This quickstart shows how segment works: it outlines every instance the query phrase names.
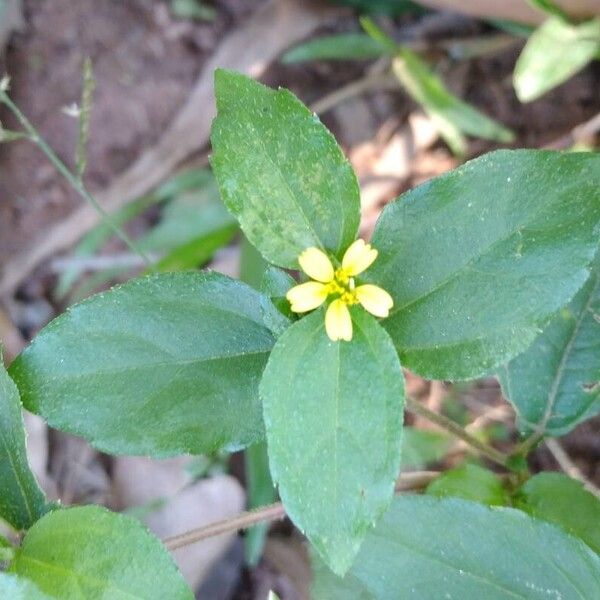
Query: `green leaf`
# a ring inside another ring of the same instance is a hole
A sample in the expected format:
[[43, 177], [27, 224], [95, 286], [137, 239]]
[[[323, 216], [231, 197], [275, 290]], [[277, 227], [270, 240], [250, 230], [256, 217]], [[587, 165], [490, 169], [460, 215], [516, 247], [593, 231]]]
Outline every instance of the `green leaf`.
[[438, 497], [456, 497], [489, 505], [496, 505], [503, 506], [509, 504], [509, 497], [500, 480], [493, 472], [473, 464], [466, 464], [445, 472], [427, 486], [427, 494]]
[[180, 246], [169, 253], [155, 264], [153, 270], [161, 272], [176, 271], [181, 271], [203, 266], [213, 257], [216, 251], [225, 246], [232, 240], [238, 230], [237, 224], [231, 224], [207, 233]]
[[52, 598], [44, 593], [28, 579], [20, 578], [11, 574], [0, 572], [0, 597], [9, 600], [52, 600]]
[[342, 5], [354, 8], [362, 13], [373, 14], [379, 14], [391, 16], [397, 16], [408, 13], [413, 14], [422, 14], [426, 11], [416, 3], [408, 0], [332, 0], [332, 4]]
[[553, 88], [566, 81], [588, 64], [600, 51], [600, 17], [577, 25], [572, 25], [557, 17], [551, 17], [532, 34], [517, 61], [514, 72], [513, 80], [516, 93], [521, 102], [529, 102], [538, 98]]
[[284, 54], [281, 61], [285, 64], [291, 64], [317, 60], [344, 60], [377, 58], [388, 53], [387, 48], [366, 34], [356, 33], [330, 35], [316, 38], [295, 47]]
[[441, 598], [500, 600], [519, 598], [546, 600], [550, 598], [600, 598], [600, 558], [578, 539], [568, 535], [557, 527], [510, 508], [492, 508], [465, 500], [453, 499], [436, 499], [425, 496], [405, 496], [397, 499], [375, 530], [367, 536], [355, 563], [350, 571], [342, 581], [317, 562], [313, 596], [314, 600], [390, 600], [398, 598], [436, 599]]
[[393, 72], [411, 97], [420, 104], [432, 119], [442, 135], [453, 151], [459, 154], [465, 154], [466, 146], [461, 133], [505, 143], [511, 142], [514, 138], [513, 133], [508, 129], [496, 121], [486, 116], [448, 91], [443, 82], [418, 55], [405, 47], [400, 47], [397, 57], [393, 61]]
[[279, 338], [266, 367], [260, 387], [265, 419], [271, 472], [289, 516], [306, 535], [324, 559], [336, 573], [343, 573], [349, 567], [367, 531], [385, 510], [392, 498], [395, 481], [399, 471], [404, 389], [403, 377], [397, 355], [386, 333], [371, 316], [357, 308], [353, 311], [354, 333], [352, 342], [331, 342], [325, 332], [323, 311], [319, 310], [295, 323]]
[[413, 427], [405, 426], [403, 431], [402, 442], [402, 469], [404, 470], [408, 468], [417, 469], [442, 460], [453, 444], [453, 440], [447, 434], [436, 431], [417, 429]]
[[[248, 505], [251, 509], [273, 503], [278, 495], [270, 474], [268, 460], [267, 445], [262, 441], [247, 448], [245, 454], [245, 472], [247, 483]], [[261, 558], [270, 523], [262, 523], [247, 530], [244, 540], [245, 544], [245, 555], [247, 563], [251, 566], [256, 566]]]
[[393, 297], [395, 304], [388, 319], [383, 322], [395, 343], [404, 366], [427, 378], [445, 380], [474, 379], [513, 357], [533, 342], [550, 316], [569, 301], [589, 277], [589, 265], [597, 249], [600, 214], [600, 155], [591, 153], [562, 153], [532, 150], [507, 151], [503, 150], [478, 158], [407, 193], [385, 208], [378, 222], [372, 242], [381, 254], [367, 273], [370, 280], [386, 289]]
[[245, 285], [215, 273], [172, 273], [133, 280], [108, 292], [91, 297], [55, 320], [41, 332], [12, 365], [11, 370], [28, 409], [42, 415], [51, 426], [86, 438], [97, 448], [113, 454], [148, 454], [156, 457], [190, 453], [201, 453], [243, 447], [263, 437], [263, 428], [258, 391], [259, 380], [275, 338], [270, 327], [285, 319], [265, 297]]
[[559, 473], [541, 473], [534, 476], [523, 485], [519, 492], [515, 501], [515, 505], [532, 516], [555, 524], [565, 529], [569, 533], [582, 539], [591, 549], [600, 555], [600, 500], [584, 489], [581, 483]]
[[519, 429], [525, 434], [536, 433], [540, 435], [563, 435], [584, 420], [600, 412], [600, 255], [594, 262], [592, 276], [567, 307], [558, 312], [543, 332], [525, 352], [515, 358], [498, 372], [504, 394], [514, 406], [518, 416]]
[[528, 0], [531, 5], [535, 8], [537, 8], [547, 13], [547, 14], [559, 17], [564, 20], [568, 20], [568, 16], [563, 9], [554, 2], [554, 0]]
[[212, 163], [225, 204], [236, 217], [249, 240], [269, 261], [282, 267], [297, 268], [298, 255], [308, 247], [316, 246], [340, 257], [354, 239], [358, 228], [360, 207], [359, 190], [355, 174], [332, 136], [316, 117], [289, 91], [282, 89], [274, 91], [238, 73], [217, 69], [215, 76], [218, 116], [213, 123], [212, 136], [213, 155]]
[[276, 267], [270, 266], [265, 270], [261, 285], [261, 291], [265, 294], [272, 298], [282, 298], [286, 296], [287, 291], [297, 283], [288, 273]]
[[87, 506], [54, 511], [37, 522], [27, 533], [9, 571], [30, 580], [43, 592], [53, 598], [75, 600], [123, 600], [137, 598], [145, 600], [193, 600], [193, 596], [164, 546], [134, 518], [116, 514], [98, 506]]
[[147, 252], [168, 252], [213, 233], [233, 226], [237, 223], [220, 200], [216, 182], [209, 171], [205, 173], [204, 181], [198, 181], [200, 188], [178, 194], [164, 208], [160, 223], [138, 241], [139, 246]]
[[0, 517], [6, 521], [17, 530], [27, 529], [49, 509], [45, 497], [29, 467], [26, 451], [26, 440], [21, 405], [17, 388], [8, 375], [2, 364], [2, 359], [0, 354], [0, 513]]

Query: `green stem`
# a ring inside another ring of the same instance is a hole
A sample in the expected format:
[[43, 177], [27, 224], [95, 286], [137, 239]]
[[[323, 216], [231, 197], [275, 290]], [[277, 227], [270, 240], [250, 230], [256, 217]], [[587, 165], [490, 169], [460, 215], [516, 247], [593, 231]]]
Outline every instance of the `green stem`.
[[491, 446], [481, 441], [469, 433], [462, 427], [455, 422], [442, 415], [432, 411], [417, 401], [411, 398], [406, 398], [406, 410], [414, 414], [426, 419], [460, 439], [491, 461], [506, 468], [508, 464], [509, 457], [505, 455]]
[[86, 188], [81, 179], [75, 176], [61, 160], [17, 106], [13, 102], [4, 90], [0, 89], [0, 102], [6, 105], [8, 109], [12, 112], [28, 135], [28, 138], [42, 151], [57, 170], [68, 182], [75, 191], [98, 212], [104, 221], [127, 246], [135, 253], [139, 255], [150, 268], [152, 268], [152, 263], [148, 257], [122, 229], [115, 223], [104, 209]]

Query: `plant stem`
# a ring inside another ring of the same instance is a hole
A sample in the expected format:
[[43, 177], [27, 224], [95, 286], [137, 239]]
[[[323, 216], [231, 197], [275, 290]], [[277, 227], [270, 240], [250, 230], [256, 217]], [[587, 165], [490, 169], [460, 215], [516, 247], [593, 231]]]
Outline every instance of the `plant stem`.
[[491, 446], [481, 441], [469, 433], [462, 427], [455, 422], [442, 415], [432, 411], [417, 401], [411, 398], [406, 398], [406, 410], [412, 413], [428, 420], [457, 437], [476, 450], [491, 461], [503, 467], [507, 467], [508, 457]]
[[82, 180], [72, 173], [69, 169], [43, 138], [27, 118], [10, 98], [4, 90], [0, 89], [0, 102], [6, 105], [8, 109], [12, 112], [26, 132], [29, 139], [42, 151], [57, 170], [68, 182], [77, 193], [96, 210], [105, 222], [126, 245], [134, 252], [140, 256], [147, 265], [151, 268], [152, 264], [150, 260], [147, 256], [125, 232], [117, 225], [113, 221], [109, 215], [93, 196], [86, 188]]
[[[168, 550], [174, 550], [203, 540], [212, 537], [248, 528], [257, 524], [282, 519], [286, 515], [284, 505], [280, 502], [272, 504], [249, 511], [245, 511], [227, 519], [215, 522], [163, 540], [164, 544]], [[410, 472], [401, 475], [396, 484], [395, 489], [396, 493], [412, 490], [422, 489], [437, 476], [438, 472], [425, 471], [421, 472]]]

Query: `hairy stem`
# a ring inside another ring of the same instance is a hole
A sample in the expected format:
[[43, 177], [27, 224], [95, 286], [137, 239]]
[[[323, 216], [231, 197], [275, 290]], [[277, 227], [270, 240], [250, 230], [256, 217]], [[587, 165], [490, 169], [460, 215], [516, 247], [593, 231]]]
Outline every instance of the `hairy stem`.
[[463, 441], [482, 455], [500, 466], [507, 467], [508, 457], [491, 446], [483, 442], [469, 433], [462, 427], [455, 422], [442, 415], [432, 411], [417, 401], [411, 398], [407, 398], [406, 403], [406, 410], [414, 414], [426, 419], [442, 428]]
[[[249, 511], [242, 512], [230, 518], [215, 522], [163, 540], [167, 549], [174, 550], [215, 536], [248, 528], [261, 523], [277, 520], [285, 517], [285, 508], [281, 502], [272, 504]], [[398, 480], [395, 489], [397, 493], [406, 491], [423, 489], [426, 485], [439, 475], [439, 472], [424, 471], [422, 472], [413, 472], [402, 474]]]
[[144, 263], [151, 267], [151, 261], [147, 256], [123, 230], [117, 225], [116, 225], [108, 214], [93, 196], [86, 188], [82, 180], [72, 173], [69, 169], [48, 144], [41, 136], [37, 130], [11, 99], [6, 92], [0, 88], [0, 103], [3, 103], [13, 114], [17, 119], [27, 134], [27, 137], [42, 151], [57, 170], [68, 182], [75, 191], [87, 202], [95, 209], [104, 221], [127, 246], [144, 260]]

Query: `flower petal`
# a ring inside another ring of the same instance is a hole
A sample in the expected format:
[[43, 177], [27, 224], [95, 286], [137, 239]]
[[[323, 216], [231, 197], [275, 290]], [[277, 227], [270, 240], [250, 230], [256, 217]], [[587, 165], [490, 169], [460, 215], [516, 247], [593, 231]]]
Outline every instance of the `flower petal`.
[[343, 340], [350, 341], [353, 333], [350, 313], [346, 304], [341, 299], [336, 299], [328, 307], [325, 318], [325, 326], [328, 337], [333, 341]]
[[377, 286], [369, 284], [359, 286], [355, 290], [356, 296], [361, 305], [369, 312], [375, 316], [384, 318], [389, 316], [389, 312], [393, 305], [393, 300], [389, 293]]
[[378, 251], [369, 244], [367, 244], [361, 239], [357, 239], [346, 251], [343, 257], [342, 263], [342, 267], [349, 276], [354, 276], [360, 274], [370, 266], [377, 257]]
[[308, 276], [317, 281], [325, 283], [331, 282], [334, 277], [334, 268], [328, 256], [322, 251], [315, 247], [311, 247], [301, 253], [298, 259], [301, 268]]
[[305, 312], [315, 309], [325, 301], [328, 295], [327, 286], [322, 283], [313, 281], [295, 286], [288, 291], [286, 295], [287, 300], [291, 303], [291, 310], [298, 313]]

